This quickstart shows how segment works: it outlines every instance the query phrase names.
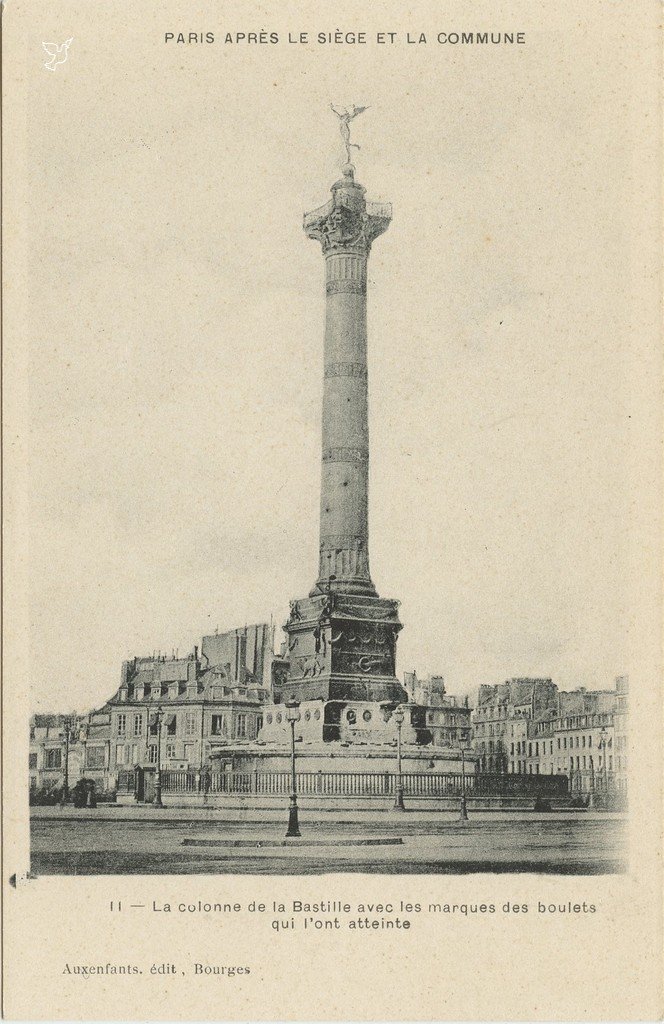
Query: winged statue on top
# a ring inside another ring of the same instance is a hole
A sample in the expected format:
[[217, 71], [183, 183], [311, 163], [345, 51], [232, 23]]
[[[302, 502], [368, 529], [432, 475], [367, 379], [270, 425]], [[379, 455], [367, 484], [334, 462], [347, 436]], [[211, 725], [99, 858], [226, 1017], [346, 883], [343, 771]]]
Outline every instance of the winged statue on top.
[[368, 109], [368, 107], [360, 107], [353, 105], [344, 109], [338, 109], [332, 104], [330, 104], [332, 110], [339, 119], [340, 123], [340, 130], [344, 145], [346, 150], [347, 162], [351, 164], [351, 148], [360, 149], [359, 145], [350, 141], [350, 122], [361, 113]]

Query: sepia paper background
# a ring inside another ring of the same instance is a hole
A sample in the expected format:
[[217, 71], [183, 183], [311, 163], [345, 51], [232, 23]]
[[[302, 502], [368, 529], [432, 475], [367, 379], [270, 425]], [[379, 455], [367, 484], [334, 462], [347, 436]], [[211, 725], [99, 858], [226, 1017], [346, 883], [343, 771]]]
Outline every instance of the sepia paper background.
[[[661, 814], [659, 205], [658, 7], [645, 2], [491, 3], [333, 5], [47, 3], [6, 0], [3, 6], [5, 521], [4, 764], [4, 1014], [21, 1019], [646, 1019], [661, 1016]], [[341, 147], [329, 102], [370, 105], [356, 127], [358, 176], [371, 199], [392, 201], [395, 221], [374, 248], [369, 269], [372, 565], [379, 591], [402, 598], [405, 623], [397, 670], [442, 671], [452, 693], [518, 674], [551, 675], [560, 685], [609, 685], [616, 674], [630, 674], [630, 871], [622, 877], [420, 876], [38, 878], [7, 886], [28, 869], [27, 752], [29, 713], [100, 705], [115, 690], [122, 658], [166, 644], [191, 646], [201, 632], [265, 618], [312, 584], [316, 558], [323, 297], [321, 252], [301, 234], [301, 213], [322, 204], [339, 172]], [[267, 913], [230, 920], [173, 914], [111, 915], [108, 903], [293, 900], [529, 903], [529, 914], [449, 920], [420, 915], [408, 933], [274, 934]], [[248, 963], [248, 978], [150, 977], [151, 964]], [[438, 31], [523, 31], [523, 46], [450, 46], [435, 42]], [[63, 977], [63, 964], [137, 962], [147, 973], [136, 977]], [[287, 44], [287, 34], [366, 31], [365, 46]], [[542, 917], [531, 911], [536, 901], [596, 903], [593, 917]], [[223, 44], [224, 32], [278, 31], [278, 45]], [[74, 38], [67, 62], [48, 72], [41, 43]], [[215, 32], [215, 44], [165, 45], [165, 32]], [[398, 33], [396, 44], [377, 46], [378, 31]]]

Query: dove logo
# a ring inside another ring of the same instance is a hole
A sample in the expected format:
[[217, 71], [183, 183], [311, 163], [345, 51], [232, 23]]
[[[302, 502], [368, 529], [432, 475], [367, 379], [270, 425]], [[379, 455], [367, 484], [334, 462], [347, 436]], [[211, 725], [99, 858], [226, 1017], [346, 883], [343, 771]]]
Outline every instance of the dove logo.
[[69, 48], [74, 38], [70, 38], [61, 44], [47, 43], [43, 42], [42, 44], [45, 51], [48, 54], [50, 59], [43, 65], [46, 69], [54, 71], [57, 65], [64, 63], [67, 60]]

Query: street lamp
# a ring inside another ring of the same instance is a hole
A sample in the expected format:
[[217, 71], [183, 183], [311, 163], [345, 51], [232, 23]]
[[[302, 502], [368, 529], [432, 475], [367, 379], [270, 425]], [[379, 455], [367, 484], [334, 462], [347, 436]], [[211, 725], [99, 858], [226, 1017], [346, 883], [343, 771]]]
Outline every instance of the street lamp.
[[402, 728], [405, 718], [405, 714], [402, 707], [398, 705], [393, 714], [393, 718], [397, 728], [397, 780], [394, 810], [399, 811], [405, 811], [404, 800], [404, 792], [402, 770], [402, 759], [401, 736]]
[[604, 791], [607, 796], [608, 794], [607, 758], [606, 754], [607, 744], [607, 731], [605, 727], [601, 728], [600, 735], [599, 747], [602, 752], [603, 770], [604, 784]]
[[286, 834], [286, 838], [300, 837], [298, 815], [295, 758], [295, 725], [301, 718], [299, 709], [300, 703], [292, 697], [289, 701], [285, 701], [286, 719], [291, 725], [291, 782], [288, 829]]
[[468, 820], [466, 793], [466, 782], [465, 759], [466, 752], [471, 753], [470, 748], [465, 748], [462, 743], [460, 750], [462, 761], [462, 788], [460, 802], [460, 819], [462, 822]]
[[163, 709], [159, 706], [154, 715], [154, 724], [156, 725], [157, 737], [157, 756], [155, 776], [155, 797], [153, 806], [157, 808], [163, 808], [162, 795], [161, 770], [161, 729], [163, 714]]
[[63, 721], [65, 742], [64, 777], [63, 784], [63, 788], [61, 800], [61, 804], [63, 807], [69, 798], [69, 749], [70, 737], [73, 735], [75, 718], [72, 720], [72, 716], [66, 716]]

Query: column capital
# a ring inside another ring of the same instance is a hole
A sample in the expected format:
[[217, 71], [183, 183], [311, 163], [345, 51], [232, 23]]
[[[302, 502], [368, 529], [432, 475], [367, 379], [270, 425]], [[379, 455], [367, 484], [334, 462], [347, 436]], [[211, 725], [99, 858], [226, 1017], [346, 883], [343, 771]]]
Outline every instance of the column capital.
[[307, 237], [320, 241], [324, 255], [339, 253], [352, 253], [367, 256], [373, 241], [387, 230], [392, 217], [391, 204], [366, 202], [365, 189], [354, 181], [353, 170], [350, 165], [344, 168], [344, 177], [331, 186], [332, 198], [323, 206], [305, 215], [303, 225]]

